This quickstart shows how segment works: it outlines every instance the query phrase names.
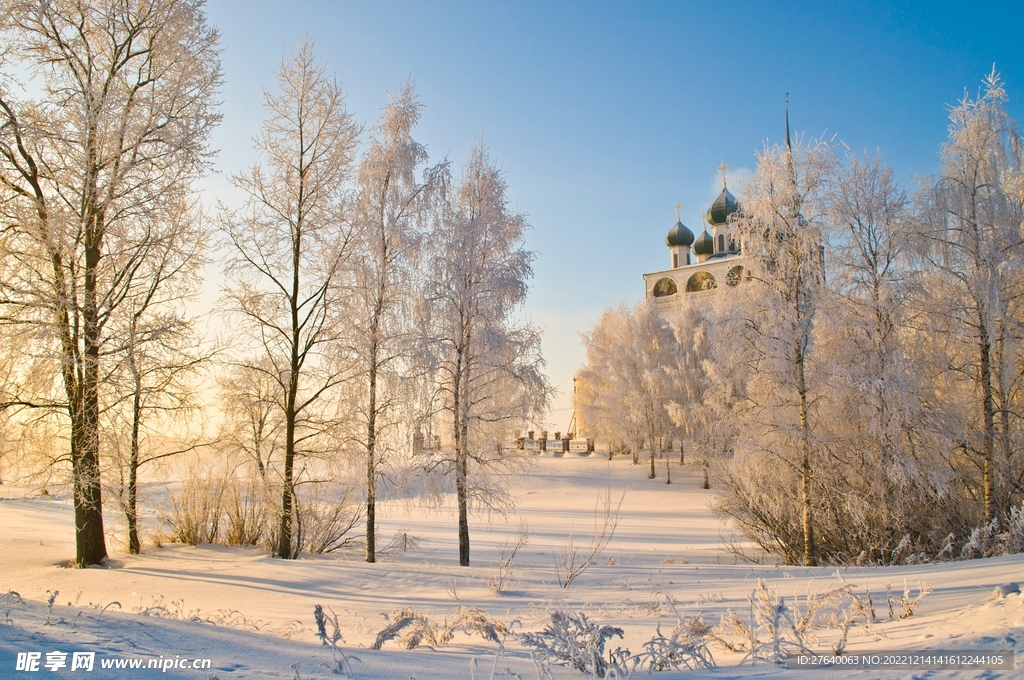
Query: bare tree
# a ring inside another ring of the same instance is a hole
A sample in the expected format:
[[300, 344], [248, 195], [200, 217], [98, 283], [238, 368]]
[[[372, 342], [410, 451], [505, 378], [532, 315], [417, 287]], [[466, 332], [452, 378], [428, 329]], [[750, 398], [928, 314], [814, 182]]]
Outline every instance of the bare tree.
[[71, 426], [70, 447], [76, 530], [76, 561], [83, 565], [104, 563], [107, 554], [103, 529], [99, 450], [100, 395], [108, 320], [134, 293], [134, 281], [164, 223], [165, 207], [180, 203], [208, 161], [207, 137], [219, 119], [213, 99], [221, 78], [216, 30], [206, 24], [199, 0], [77, 2], [70, 0], [3, 2], [1, 26], [12, 57], [35, 78], [41, 93], [34, 101], [23, 89], [20, 96], [6, 86], [0, 92], [0, 178], [6, 247], [18, 265], [16, 278], [4, 280], [9, 319], [25, 325], [45, 354], [36, 369], [57, 371], [64, 392], [23, 395], [18, 403], [67, 411]]
[[318, 60], [312, 42], [306, 38], [280, 66], [276, 78], [279, 93], [265, 93], [268, 116], [256, 144], [268, 167], [256, 163], [249, 173], [232, 176], [232, 183], [247, 194], [245, 207], [234, 212], [224, 210], [223, 225], [232, 253], [227, 269], [229, 284], [224, 296], [240, 326], [250, 332], [251, 345], [243, 356], [257, 356], [257, 362], [236, 361], [250, 371], [264, 374], [276, 390], [275, 404], [280, 410], [284, 429], [281, 503], [277, 555], [294, 559], [300, 547], [295, 540], [295, 460], [321, 451], [333, 422], [331, 400], [345, 376], [339, 349], [346, 320], [344, 309], [348, 284], [346, 267], [353, 241], [353, 222], [347, 201], [358, 129], [345, 108], [341, 87]]
[[282, 411], [277, 399], [277, 381], [271, 377], [274, 373], [269, 362], [258, 357], [243, 357], [237, 364], [229, 365], [218, 378], [221, 409], [224, 419], [219, 438], [231, 450], [239, 452], [255, 466], [259, 479], [266, 482], [272, 463], [280, 453], [283, 430]]
[[[138, 507], [139, 469], [144, 465], [195, 448], [200, 437], [187, 434], [187, 418], [197, 411], [195, 378], [215, 349], [205, 348], [185, 307], [197, 294], [199, 269], [206, 263], [203, 255], [208, 235], [203, 219], [192, 206], [179, 206], [166, 212], [167, 227], [150, 243], [150, 252], [135, 276], [136, 287], [110, 321], [112, 340], [108, 343], [112, 369], [106, 380], [109, 403], [104, 409], [113, 442], [125, 442], [126, 450], [116, 457], [121, 477], [121, 504], [124, 510], [128, 536], [128, 553], [139, 554]], [[176, 435], [192, 440], [189, 444], [180, 439], [168, 443], [167, 430], [177, 430]], [[161, 442], [147, 451], [146, 443]]]
[[522, 248], [523, 233], [528, 226], [524, 215], [508, 210], [505, 181], [480, 142], [475, 146], [462, 172], [462, 178], [431, 236], [431, 251], [426, 297], [426, 307], [442, 407], [450, 425], [454, 446], [453, 457], [438, 460], [454, 479], [458, 514], [459, 565], [469, 565], [468, 513], [471, 496], [484, 503], [497, 499], [498, 493], [482, 494], [474, 482], [490, 467], [513, 462], [513, 456], [498, 456], [495, 445], [515, 426], [542, 412], [549, 400], [550, 388], [543, 373], [539, 333], [529, 325], [517, 324], [513, 315], [525, 298], [534, 254]]

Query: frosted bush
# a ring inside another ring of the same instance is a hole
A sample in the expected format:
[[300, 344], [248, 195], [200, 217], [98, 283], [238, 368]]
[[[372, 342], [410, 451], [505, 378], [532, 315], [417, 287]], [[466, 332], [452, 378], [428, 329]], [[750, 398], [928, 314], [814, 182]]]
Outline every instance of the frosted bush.
[[960, 559], [972, 559], [1015, 554], [1024, 552], [1024, 506], [1013, 506], [1001, 522], [997, 516], [987, 523], [972, 530], [960, 551]]
[[671, 632], [664, 635], [659, 624], [657, 635], [643, 645], [644, 651], [629, 658], [632, 668], [645, 668], [649, 671], [680, 670], [695, 670], [703, 668], [715, 668], [715, 663], [707, 643], [711, 636], [712, 629], [699, 614], [692, 618], [681, 616], [671, 595], [666, 595], [667, 602], [677, 618], [677, 623]]
[[[564, 609], [557, 609], [551, 613], [551, 621], [542, 632], [534, 633], [525, 633], [520, 637], [523, 645], [537, 650], [549, 661], [563, 665], [569, 665], [577, 670], [595, 677], [606, 677], [610, 668], [619, 668], [629, 653], [619, 651], [605, 656], [605, 646], [612, 637], [623, 638], [623, 629], [612, 626], [602, 626], [588, 620], [585, 614], [572, 612]], [[618, 676], [622, 675], [624, 671], [618, 670]]]
[[225, 478], [209, 475], [201, 477], [190, 471], [183, 481], [180, 493], [171, 499], [171, 509], [164, 519], [169, 528], [169, 537], [172, 541], [195, 546], [200, 543], [215, 543], [220, 535], [220, 524], [223, 516], [222, 503], [225, 487]]

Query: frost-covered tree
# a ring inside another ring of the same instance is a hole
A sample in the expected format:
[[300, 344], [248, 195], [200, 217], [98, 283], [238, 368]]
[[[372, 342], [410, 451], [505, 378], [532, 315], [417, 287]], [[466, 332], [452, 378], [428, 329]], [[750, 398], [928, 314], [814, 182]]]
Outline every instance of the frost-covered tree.
[[692, 439], [696, 452], [707, 462], [731, 451], [733, 447], [734, 426], [731, 420], [731, 410], [742, 387], [742, 373], [733, 365], [717, 360], [716, 347], [724, 345], [727, 339], [717, 337], [716, 310], [706, 299], [689, 297], [680, 300], [678, 308], [670, 315], [669, 320], [677, 345], [671, 359], [674, 363], [669, 372], [674, 382], [668, 412], [681, 437]]
[[545, 411], [551, 391], [543, 371], [539, 331], [515, 318], [527, 294], [534, 254], [523, 247], [524, 232], [529, 226], [523, 214], [509, 210], [506, 181], [481, 142], [477, 142], [448, 201], [444, 201], [429, 240], [430, 253], [425, 296], [426, 321], [440, 404], [455, 445], [451, 457], [441, 454], [430, 464], [454, 481], [458, 518], [459, 565], [468, 566], [470, 555], [468, 516], [470, 502], [492, 508], [504, 498], [499, 487], [486, 487], [488, 470], [517, 463], [514, 452], [500, 452], [497, 445], [514, 429]]
[[[766, 457], [783, 478], [792, 474], [799, 503], [799, 548], [788, 539], [785, 554], [790, 560], [799, 555], [805, 565], [818, 563], [814, 525], [816, 500], [812, 497], [816, 463], [820, 460], [819, 424], [814, 411], [822, 379], [816, 371], [819, 351], [814, 342], [819, 308], [825, 300], [823, 244], [828, 225], [826, 196], [838, 162], [828, 142], [790, 145], [787, 132], [786, 147], [769, 147], [759, 154], [757, 172], [744, 194], [744, 214], [739, 224], [749, 276], [742, 284], [719, 296], [718, 303], [728, 307], [722, 316], [726, 332], [720, 360], [743, 368], [745, 391], [735, 410], [739, 421], [736, 459], [732, 463], [731, 479], [740, 480], [755, 471], [740, 468]], [[719, 508], [726, 514], [748, 522], [760, 522], [755, 508], [742, 498], [725, 496]], [[794, 516], [774, 520], [791, 526]], [[753, 466], [764, 470], [765, 464], [758, 462]]]
[[[15, 401], [65, 412], [70, 425], [70, 457], [76, 527], [76, 561], [81, 565], [102, 564], [107, 554], [103, 526], [99, 436], [102, 383], [110, 335], [109, 320], [137, 291], [135, 277], [165, 227], [166, 208], [188, 200], [191, 183], [207, 166], [209, 134], [219, 119], [214, 100], [220, 77], [217, 31], [206, 23], [200, 0], [104, 0], [86, 3], [69, 0], [9, 0], [0, 4], [5, 76], [0, 81], [0, 181], [4, 250], [17, 261], [16, 277], [3, 279], [7, 317], [33, 336], [35, 366], [25, 373], [54, 375], [37, 391], [28, 386]], [[16, 87], [12, 68], [32, 79], [25, 88]]]
[[[265, 93], [266, 120], [255, 144], [265, 163], [256, 163], [248, 173], [232, 176], [232, 183], [247, 195], [242, 209], [223, 212], [223, 228], [231, 255], [227, 265], [228, 285], [224, 294], [237, 330], [234, 343], [241, 351], [236, 361], [250, 371], [263, 373], [275, 389], [274, 403], [282, 419], [281, 492], [277, 554], [284, 558], [296, 558], [300, 545], [295, 539], [296, 461], [337, 448], [331, 432], [335, 424], [337, 387], [345, 380], [347, 364], [341, 352], [351, 281], [349, 261], [353, 244], [353, 219], [348, 199], [358, 128], [345, 108], [341, 87], [327, 72], [309, 40], [302, 41], [291, 56], [283, 60], [276, 75], [277, 93]], [[253, 357], [257, 360], [247, 364], [242, 357]]]
[[920, 444], [922, 411], [918, 370], [908, 355], [911, 283], [908, 254], [914, 217], [905, 191], [896, 186], [892, 172], [878, 157], [861, 159], [851, 155], [846, 166], [838, 170], [829, 190], [828, 322], [820, 326], [819, 342], [828, 349], [824, 362], [829, 378], [819, 408], [827, 442], [829, 469], [818, 473], [825, 496], [827, 535], [822, 540], [831, 559], [889, 561], [907, 533], [925, 537], [929, 532], [929, 518], [918, 511], [922, 504], [937, 501], [928, 484], [931, 464]]
[[402, 371], [408, 371], [414, 343], [415, 325], [412, 315], [415, 285], [414, 267], [418, 259], [423, 225], [427, 218], [432, 189], [445, 183], [446, 163], [417, 175], [427, 160], [427, 150], [411, 137], [422, 110], [410, 83], [406, 83], [384, 108], [359, 167], [356, 239], [354, 243], [353, 269], [355, 277], [350, 324], [356, 378], [353, 385], [361, 432], [356, 436], [366, 461], [366, 562], [376, 561], [375, 527], [377, 482], [384, 457], [399, 445], [400, 404]]
[[1021, 375], [1020, 348], [1024, 334], [1021, 304], [1024, 287], [1022, 224], [1022, 169], [1024, 146], [1020, 131], [1003, 106], [1007, 94], [995, 70], [984, 81], [984, 91], [976, 100], [966, 97], [950, 111], [949, 141], [942, 149], [942, 175], [923, 191], [919, 236], [923, 286], [928, 289], [926, 333], [944, 344], [944, 376], [937, 376], [931, 398], [940, 404], [960, 395], [964, 409], [934, 409], [939, 417], [931, 423], [946, 435], [949, 461], [966, 482], [987, 520], [1008, 510], [1011, 503], [1020, 501], [1023, 466], [1013, 441], [1013, 431], [1019, 429]]
[[681, 384], [676, 375], [680, 368], [678, 360], [678, 344], [669, 323], [658, 312], [649, 300], [630, 308], [622, 304], [605, 310], [589, 333], [582, 336], [587, 358], [585, 365], [577, 374], [577, 408], [588, 432], [613, 442], [628, 442], [634, 453], [634, 459], [642, 441], [646, 440], [650, 455], [650, 478], [656, 477], [655, 454], [659, 442], [676, 431], [668, 411], [670, 404], [685, 401], [676, 394]]

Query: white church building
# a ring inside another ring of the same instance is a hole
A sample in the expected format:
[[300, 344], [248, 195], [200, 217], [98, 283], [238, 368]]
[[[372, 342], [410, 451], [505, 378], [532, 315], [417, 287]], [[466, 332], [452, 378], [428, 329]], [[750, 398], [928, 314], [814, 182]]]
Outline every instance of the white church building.
[[667, 234], [666, 241], [669, 251], [671, 267], [660, 271], [644, 274], [647, 298], [653, 298], [658, 310], [672, 309], [683, 295], [708, 294], [723, 285], [733, 286], [739, 283], [743, 274], [741, 242], [737, 230], [729, 218], [740, 211], [740, 205], [726, 187], [724, 163], [721, 168], [723, 179], [723, 189], [702, 218], [706, 223], [700, 235], [695, 237], [693, 232], [681, 222], [677, 211], [677, 221]]

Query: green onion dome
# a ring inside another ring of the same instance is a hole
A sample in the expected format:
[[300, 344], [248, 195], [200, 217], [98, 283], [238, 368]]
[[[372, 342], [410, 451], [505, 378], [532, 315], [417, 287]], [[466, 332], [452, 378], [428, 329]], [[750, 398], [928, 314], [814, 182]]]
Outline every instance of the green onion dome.
[[682, 246], [687, 247], [691, 246], [694, 241], [694, 236], [693, 232], [679, 221], [677, 222], [668, 233], [666, 240], [666, 244], [670, 247]]
[[729, 217], [740, 210], [739, 204], [735, 197], [729, 192], [727, 188], [723, 187], [722, 191], [707, 212], [707, 220], [713, 226], [718, 226], [726, 223]]
[[696, 255], [711, 255], [714, 251], [714, 246], [713, 239], [709, 233], [705, 230], [694, 242], [693, 251]]

